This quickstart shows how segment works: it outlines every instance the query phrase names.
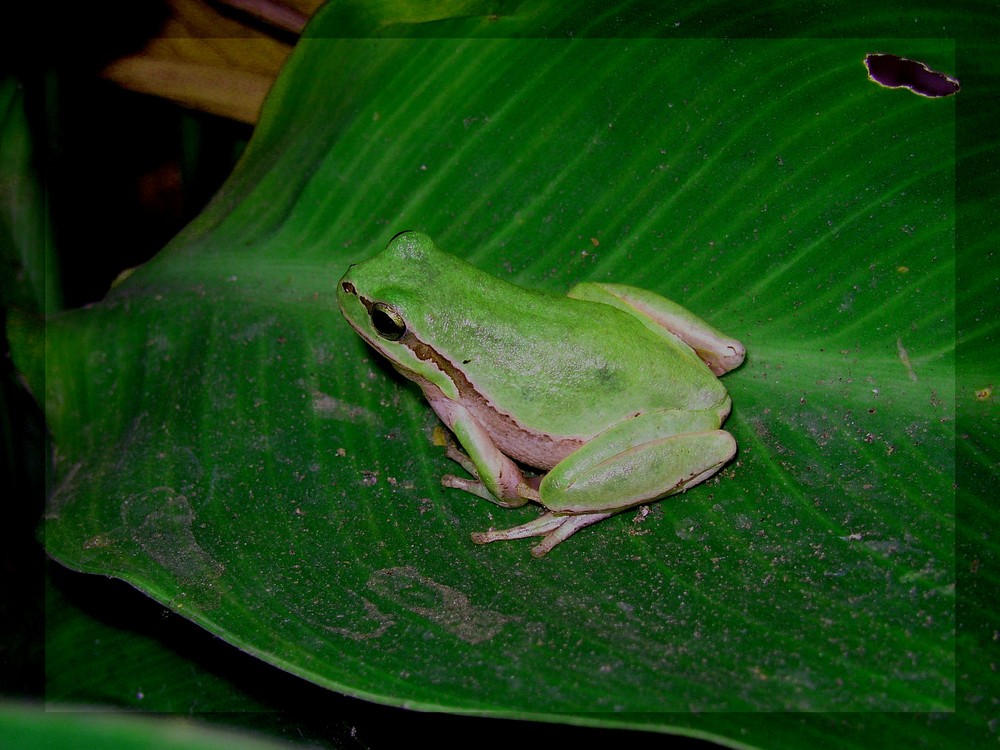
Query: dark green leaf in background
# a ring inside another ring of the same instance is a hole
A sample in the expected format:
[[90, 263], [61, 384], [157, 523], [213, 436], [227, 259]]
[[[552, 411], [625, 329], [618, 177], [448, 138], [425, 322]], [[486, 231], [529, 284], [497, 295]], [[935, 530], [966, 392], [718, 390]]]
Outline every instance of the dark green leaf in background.
[[2, 77], [0, 81], [0, 262], [4, 271], [0, 276], [0, 300], [4, 307], [15, 306], [36, 311], [52, 312], [59, 308], [60, 300], [56, 263], [49, 239], [51, 231], [48, 208], [37, 166], [33, 161], [34, 147], [32, 135], [25, 109], [23, 89], [13, 77]]
[[0, 708], [0, 743], [4, 748], [57, 750], [84, 747], [112, 747], [118, 750], [269, 750], [290, 747], [287, 743], [273, 743], [245, 732], [225, 731], [206, 728], [183, 718], [154, 719], [147, 717], [101, 714], [70, 713], [52, 714], [28, 705], [2, 704]]
[[[873, 85], [861, 63], [866, 52], [892, 51], [954, 73], [956, 48], [951, 40], [793, 40], [485, 38], [544, 34], [528, 20], [478, 19], [437, 26], [439, 39], [371, 38], [333, 9], [313, 23], [278, 81], [241, 166], [207, 211], [164, 251], [94, 306], [48, 319], [45, 382], [33, 377], [55, 442], [57, 471], [44, 530], [47, 550], [71, 568], [121, 577], [229, 642], [295, 674], [351, 695], [409, 707], [696, 733], [730, 743], [794, 747], [809, 743], [811, 729], [797, 718], [733, 713], [781, 711], [924, 712], [909, 720], [859, 719], [849, 726], [860, 736], [869, 720], [898, 739], [942, 732], [956, 703], [955, 403], [975, 396], [955, 385], [955, 99], [931, 100]], [[748, 345], [748, 363], [724, 379], [736, 405], [728, 423], [741, 452], [718, 478], [643, 512], [621, 514], [579, 534], [541, 561], [530, 558], [526, 544], [472, 545], [469, 532], [527, 521], [536, 510], [505, 511], [439, 487], [439, 475], [453, 469], [430, 438], [437, 421], [417, 392], [365, 349], [337, 312], [332, 287], [348, 264], [371, 255], [402, 228], [418, 228], [483, 269], [523, 285], [562, 291], [583, 278], [638, 284], [679, 300]], [[10, 330], [15, 355], [32, 340], [17, 320]], [[981, 398], [970, 419], [993, 419]]]

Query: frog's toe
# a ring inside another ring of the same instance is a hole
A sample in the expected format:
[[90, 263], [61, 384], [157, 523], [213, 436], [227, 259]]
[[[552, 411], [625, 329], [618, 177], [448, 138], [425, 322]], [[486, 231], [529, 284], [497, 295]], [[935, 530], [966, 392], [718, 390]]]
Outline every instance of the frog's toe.
[[593, 513], [569, 516], [563, 516], [563, 522], [555, 529], [546, 535], [542, 542], [532, 548], [531, 554], [536, 557], [541, 557], [550, 551], [553, 547], [565, 540], [577, 531], [604, 519], [611, 515], [611, 513]]
[[478, 479], [479, 475], [474, 462], [463, 452], [457, 447], [453, 440], [447, 437], [446, 444], [446, 456], [460, 465], [469, 473]]
[[492, 495], [482, 482], [478, 479], [471, 479], [460, 477], [450, 474], [444, 474], [441, 480], [442, 485], [449, 488], [461, 490], [495, 503], [495, 500]]
[[524, 524], [503, 530], [492, 530], [484, 532], [474, 532], [471, 537], [476, 544], [484, 544], [496, 541], [504, 541], [539, 536], [545, 538], [530, 551], [536, 557], [541, 557], [577, 531], [610, 516], [611, 513], [595, 513], [575, 515], [559, 514], [548, 511], [535, 519]]
[[503, 530], [493, 530], [472, 533], [472, 540], [479, 544], [525, 538], [535, 536], [543, 536], [558, 528], [568, 516], [547, 512], [524, 524]]

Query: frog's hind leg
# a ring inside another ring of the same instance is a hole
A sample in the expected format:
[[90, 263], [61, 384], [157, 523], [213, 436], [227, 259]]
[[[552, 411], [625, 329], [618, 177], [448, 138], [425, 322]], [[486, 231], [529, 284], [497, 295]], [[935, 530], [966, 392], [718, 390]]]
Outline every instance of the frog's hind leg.
[[608, 304], [623, 310], [645, 322], [648, 327], [665, 329], [682, 340], [706, 363], [715, 375], [721, 375], [739, 366], [745, 358], [745, 349], [742, 343], [724, 334], [699, 317], [679, 304], [647, 290], [626, 285], [585, 282], [574, 286], [567, 295], [573, 298]]
[[533, 556], [540, 557], [579, 530], [602, 520], [613, 514], [609, 512], [600, 512], [570, 515], [547, 512], [535, 519], [524, 524], [507, 529], [472, 533], [472, 540], [480, 545], [495, 541], [503, 541], [538, 536], [544, 537], [543, 541], [530, 550]]

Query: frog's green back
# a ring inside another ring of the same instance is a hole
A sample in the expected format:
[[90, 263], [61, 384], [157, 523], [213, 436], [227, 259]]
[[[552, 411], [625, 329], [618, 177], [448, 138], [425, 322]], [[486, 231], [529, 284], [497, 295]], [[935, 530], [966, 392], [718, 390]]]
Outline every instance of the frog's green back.
[[416, 337], [461, 370], [476, 389], [498, 409], [517, 418], [523, 425], [556, 435], [586, 435], [636, 413], [660, 409], [700, 409], [717, 407], [725, 398], [725, 389], [688, 346], [669, 333], [658, 334], [634, 317], [611, 306], [517, 286], [494, 277], [437, 248], [426, 235], [412, 232], [397, 235], [382, 253], [352, 269], [352, 277], [375, 300], [395, 305]]

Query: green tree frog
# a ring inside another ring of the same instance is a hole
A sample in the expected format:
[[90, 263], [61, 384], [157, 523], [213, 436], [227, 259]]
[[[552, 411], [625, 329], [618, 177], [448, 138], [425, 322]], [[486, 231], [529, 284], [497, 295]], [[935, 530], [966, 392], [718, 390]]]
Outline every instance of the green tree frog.
[[442, 483], [511, 509], [534, 501], [546, 511], [524, 525], [472, 534], [476, 543], [541, 536], [532, 553], [539, 557], [581, 529], [624, 510], [680, 492], [710, 477], [736, 454], [734, 438], [720, 427], [732, 408], [730, 397], [717, 377], [742, 364], [745, 348], [679, 305], [649, 291], [618, 284], [580, 283], [564, 295], [522, 288], [492, 276], [437, 248], [428, 236], [413, 231], [397, 234], [380, 254], [350, 267], [336, 288], [340, 310], [356, 332], [402, 374], [417, 383], [434, 410], [466, 452], [449, 445], [448, 454], [474, 477], [443, 476]]

